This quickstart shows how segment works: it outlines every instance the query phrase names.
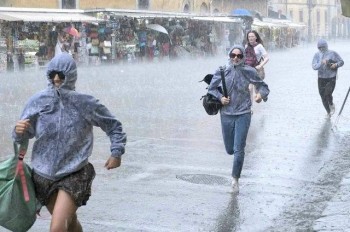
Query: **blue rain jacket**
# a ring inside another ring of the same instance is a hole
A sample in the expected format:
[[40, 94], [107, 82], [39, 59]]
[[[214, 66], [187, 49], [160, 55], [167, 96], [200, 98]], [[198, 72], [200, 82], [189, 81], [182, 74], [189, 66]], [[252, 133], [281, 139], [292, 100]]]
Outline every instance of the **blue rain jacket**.
[[[99, 127], [109, 136], [111, 143], [110, 149], [112, 157], [119, 157], [125, 152], [126, 136], [122, 129], [122, 124], [110, 113], [108, 109], [92, 96], [75, 92], [75, 85], [77, 78], [77, 69], [76, 64], [72, 57], [67, 53], [63, 53], [56, 56], [49, 62], [47, 71], [48, 87], [31, 97], [25, 107], [20, 119], [30, 119], [31, 126], [27, 132], [22, 135], [18, 135], [13, 131], [13, 136], [14, 140], [19, 142], [25, 139], [36, 137], [33, 145], [31, 166], [38, 174], [50, 179], [56, 180], [61, 178], [80, 169], [88, 163], [88, 159], [92, 152], [93, 144], [93, 126]], [[62, 71], [65, 75], [64, 83], [58, 88], [54, 86], [48, 75], [53, 70], [58, 71]]]
[[[259, 77], [257, 72], [255, 68], [249, 66], [244, 64], [245, 56], [245, 50], [242, 46], [239, 45], [231, 47], [229, 54], [234, 49], [239, 48], [243, 55], [243, 59], [237, 64], [234, 64], [230, 61], [228, 65], [225, 68], [225, 80], [227, 88], [228, 95], [230, 96], [230, 101], [228, 105], [223, 106], [220, 110], [221, 114], [228, 115], [239, 115], [251, 112], [251, 105], [252, 105], [249, 88], [249, 84], [253, 84], [261, 95], [264, 101], [266, 101], [269, 93], [270, 92], [267, 84]], [[219, 91], [218, 92], [218, 87], [222, 87], [222, 84], [220, 70], [219, 68], [215, 73], [211, 82], [208, 89], [208, 92], [220, 100], [224, 95]]]

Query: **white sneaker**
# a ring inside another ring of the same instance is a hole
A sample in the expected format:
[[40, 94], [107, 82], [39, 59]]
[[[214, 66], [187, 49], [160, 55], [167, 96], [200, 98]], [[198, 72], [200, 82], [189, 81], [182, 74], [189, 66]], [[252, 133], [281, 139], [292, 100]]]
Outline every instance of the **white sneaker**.
[[237, 178], [233, 178], [231, 185], [232, 187], [232, 193], [239, 193], [239, 186], [238, 179]]
[[335, 105], [333, 104], [334, 105], [329, 105], [330, 109], [330, 115], [333, 115], [335, 112]]

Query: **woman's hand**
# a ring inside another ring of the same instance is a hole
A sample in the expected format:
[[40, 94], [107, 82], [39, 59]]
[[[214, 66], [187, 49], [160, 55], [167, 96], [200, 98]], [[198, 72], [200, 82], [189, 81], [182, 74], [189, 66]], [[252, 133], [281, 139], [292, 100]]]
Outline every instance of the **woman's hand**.
[[262, 97], [260, 93], [257, 93], [255, 96], [255, 100], [258, 104], [259, 103], [262, 101]]
[[224, 106], [225, 105], [229, 104], [230, 100], [230, 97], [225, 98], [227, 97], [223, 97], [221, 98], [221, 102]]
[[264, 66], [260, 65], [256, 65], [258, 66], [255, 66], [255, 69], [259, 70]]
[[25, 133], [31, 125], [29, 119], [24, 119], [26, 120], [21, 120], [17, 121], [15, 128], [15, 133], [21, 135]]
[[107, 170], [113, 169], [119, 167], [121, 164], [121, 157], [115, 158], [117, 157], [111, 157], [113, 156], [109, 157], [110, 158], [106, 161], [105, 166]]

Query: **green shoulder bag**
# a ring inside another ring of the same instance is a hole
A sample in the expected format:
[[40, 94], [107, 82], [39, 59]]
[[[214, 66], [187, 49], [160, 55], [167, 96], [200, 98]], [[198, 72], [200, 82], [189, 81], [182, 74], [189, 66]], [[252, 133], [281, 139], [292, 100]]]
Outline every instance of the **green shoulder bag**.
[[23, 160], [23, 159], [28, 147], [28, 140], [18, 145], [19, 144], [14, 143], [14, 149], [15, 155], [12, 157], [0, 163], [0, 226], [1, 226], [11, 231], [20, 232], [28, 231], [32, 226], [36, 220], [37, 203], [34, 186], [31, 176], [31, 169]]

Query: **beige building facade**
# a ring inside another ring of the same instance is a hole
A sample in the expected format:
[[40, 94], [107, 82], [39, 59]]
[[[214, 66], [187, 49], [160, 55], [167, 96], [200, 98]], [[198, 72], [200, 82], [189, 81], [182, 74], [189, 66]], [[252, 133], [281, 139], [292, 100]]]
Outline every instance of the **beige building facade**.
[[306, 26], [305, 36], [312, 40], [319, 38], [348, 37], [349, 35], [349, 20], [341, 15], [341, 6], [339, 0], [270, 0], [268, 5], [269, 9], [273, 10], [287, 16], [287, 18], [296, 23], [305, 24]]
[[43, 8], [84, 9], [107, 8], [121, 9], [142, 10], [177, 12], [184, 12], [202, 14], [230, 14], [233, 9], [243, 8], [258, 11], [261, 15], [266, 16], [267, 14], [267, 0], [192, 0], [119, 0], [46, 0], [39, 1], [35, 0], [0, 0], [0, 5], [3, 7], [13, 7], [36, 8]]

